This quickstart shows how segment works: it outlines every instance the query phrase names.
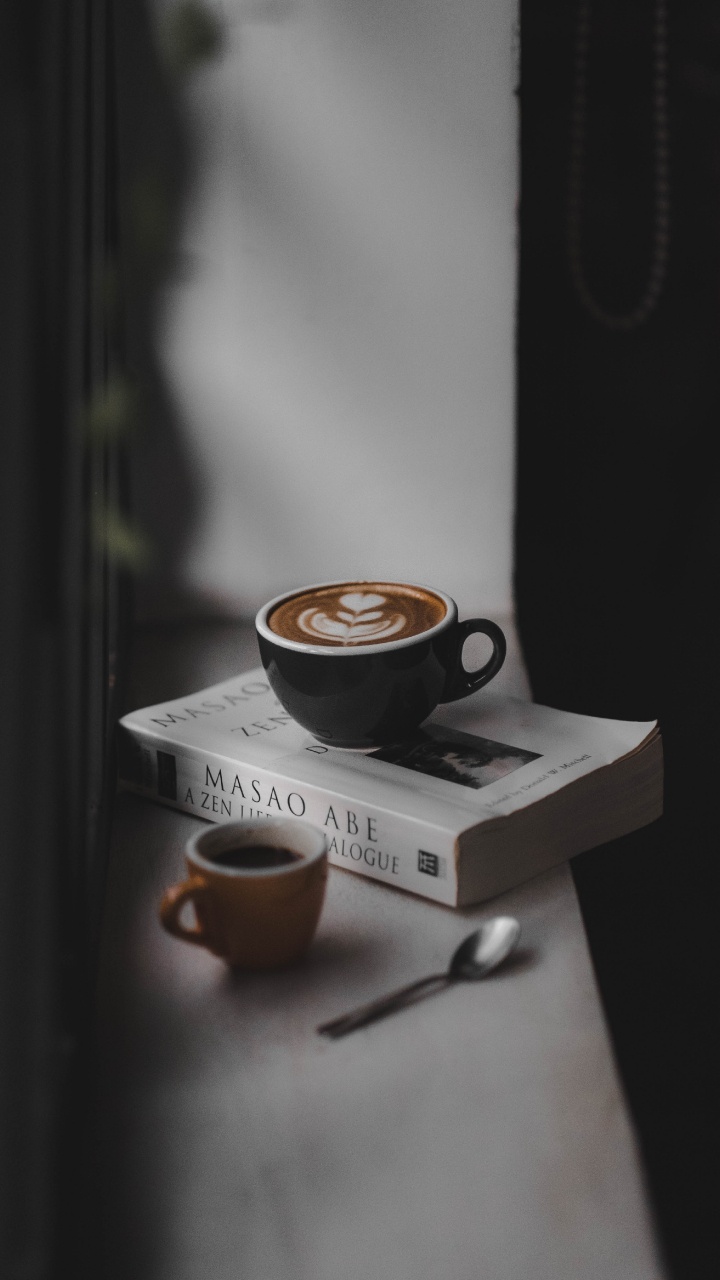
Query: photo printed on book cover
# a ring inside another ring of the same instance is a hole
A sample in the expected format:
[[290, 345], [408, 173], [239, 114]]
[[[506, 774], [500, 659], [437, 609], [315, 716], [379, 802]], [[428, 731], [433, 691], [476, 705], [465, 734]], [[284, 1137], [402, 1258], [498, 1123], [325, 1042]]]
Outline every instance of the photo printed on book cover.
[[480, 789], [493, 783], [531, 762], [541, 758], [541, 753], [533, 752], [439, 725], [429, 725], [419, 730], [403, 742], [372, 752], [372, 757], [470, 788]]

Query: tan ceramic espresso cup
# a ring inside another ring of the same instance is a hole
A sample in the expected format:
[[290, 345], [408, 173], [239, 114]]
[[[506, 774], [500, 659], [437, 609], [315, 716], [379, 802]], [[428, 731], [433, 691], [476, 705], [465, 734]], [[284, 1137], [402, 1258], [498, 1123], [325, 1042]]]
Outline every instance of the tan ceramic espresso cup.
[[[302, 820], [259, 818], [221, 824], [194, 835], [184, 848], [189, 878], [167, 890], [160, 905], [160, 918], [165, 928], [177, 938], [205, 947], [235, 968], [268, 969], [288, 965], [300, 957], [312, 942], [323, 904], [327, 875], [327, 845], [325, 832]], [[223, 865], [219, 860], [231, 850], [256, 848], [290, 851], [294, 860], [275, 866], [251, 867]], [[195, 908], [196, 926], [187, 925], [180, 919], [183, 906], [190, 900]]]

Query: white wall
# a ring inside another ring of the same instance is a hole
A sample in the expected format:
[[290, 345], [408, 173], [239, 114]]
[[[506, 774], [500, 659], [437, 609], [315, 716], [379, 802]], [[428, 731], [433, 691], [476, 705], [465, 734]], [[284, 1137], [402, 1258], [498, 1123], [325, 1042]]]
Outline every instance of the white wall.
[[463, 610], [506, 611], [511, 599], [513, 476], [513, 370], [515, 274], [516, 124], [513, 59], [515, 0], [223, 0], [230, 34], [222, 59], [195, 75], [187, 105], [203, 159], [186, 221], [183, 247], [194, 269], [167, 292], [161, 356], [183, 419], [205, 505], [184, 572], [189, 586], [244, 611], [289, 586], [346, 576], [404, 578], [437, 585], [453, 594]]

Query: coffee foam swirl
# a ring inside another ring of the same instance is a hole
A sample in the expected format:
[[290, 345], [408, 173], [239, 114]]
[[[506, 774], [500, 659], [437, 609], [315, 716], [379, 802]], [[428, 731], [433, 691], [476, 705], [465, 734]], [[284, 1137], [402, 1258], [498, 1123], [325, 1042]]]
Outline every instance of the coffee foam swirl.
[[331, 639], [343, 644], [353, 644], [389, 638], [403, 630], [408, 623], [404, 613], [389, 611], [387, 597], [378, 594], [353, 592], [339, 596], [339, 606], [331, 614], [314, 606], [302, 611], [297, 618], [298, 627], [312, 638]]
[[271, 614], [267, 624], [273, 632], [290, 640], [322, 645], [347, 646], [374, 644], [417, 634], [434, 626], [446, 615], [445, 604], [434, 594], [417, 588], [386, 584], [342, 584], [332, 588], [319, 588], [313, 592], [304, 592], [280, 604]]

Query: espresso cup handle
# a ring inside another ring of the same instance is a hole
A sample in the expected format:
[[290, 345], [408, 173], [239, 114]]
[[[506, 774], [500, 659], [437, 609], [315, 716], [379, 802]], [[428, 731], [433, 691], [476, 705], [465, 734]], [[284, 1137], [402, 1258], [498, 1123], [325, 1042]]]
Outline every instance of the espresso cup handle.
[[187, 901], [194, 901], [208, 890], [205, 884], [200, 878], [191, 878], [169, 888], [164, 894], [159, 908], [161, 922], [166, 930], [174, 936], [189, 942], [206, 946], [210, 944], [206, 934], [199, 924], [194, 928], [186, 927], [180, 920], [180, 912]]
[[[507, 646], [505, 635], [498, 625], [487, 619], [472, 619], [457, 623], [455, 663], [449, 675], [441, 701], [445, 703], [459, 699], [477, 690], [490, 681], [501, 668], [505, 659]], [[487, 663], [477, 671], [469, 672], [464, 667], [462, 659], [464, 643], [469, 636], [476, 633], [482, 633], [488, 636], [493, 644], [493, 652]]]

